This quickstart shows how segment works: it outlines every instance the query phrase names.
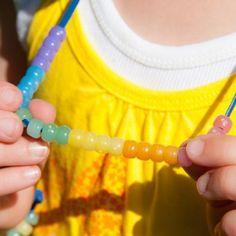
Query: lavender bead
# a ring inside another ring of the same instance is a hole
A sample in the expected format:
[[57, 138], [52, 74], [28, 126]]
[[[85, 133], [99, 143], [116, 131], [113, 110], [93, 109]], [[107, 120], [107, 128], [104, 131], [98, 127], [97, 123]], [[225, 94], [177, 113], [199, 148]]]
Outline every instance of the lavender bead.
[[37, 66], [41, 68], [45, 71], [47, 71], [49, 67], [50, 64], [48, 60], [42, 56], [41, 55], [37, 55], [34, 59], [32, 63], [32, 65]]
[[45, 60], [50, 61], [50, 63], [53, 59], [55, 55], [56, 51], [48, 49], [45, 45], [43, 46], [42, 47], [38, 53], [38, 56], [45, 58]]
[[43, 47], [47, 47], [46, 48], [55, 52], [57, 52], [58, 48], [59, 49], [61, 42], [59, 39], [53, 36], [48, 36], [43, 43]]
[[58, 38], [61, 42], [65, 39], [66, 35], [65, 29], [59, 26], [56, 26], [52, 28], [49, 34], [50, 36]]

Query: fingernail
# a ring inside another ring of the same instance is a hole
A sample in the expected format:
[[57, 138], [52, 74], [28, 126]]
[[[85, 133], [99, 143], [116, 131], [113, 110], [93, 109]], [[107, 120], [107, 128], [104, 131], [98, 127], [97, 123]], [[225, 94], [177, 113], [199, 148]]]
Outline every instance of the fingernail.
[[27, 169], [24, 173], [24, 177], [27, 179], [32, 181], [33, 182], [34, 182], [40, 178], [40, 171], [38, 167], [35, 167]]
[[39, 144], [38, 142], [32, 142], [34, 143], [30, 143], [29, 146], [29, 151], [32, 158], [46, 157], [48, 154], [49, 150], [47, 146]]
[[178, 156], [178, 162], [180, 166], [185, 167], [190, 167], [192, 165], [192, 161], [188, 158], [186, 151], [186, 147], [182, 147], [179, 149]]
[[198, 157], [203, 153], [205, 145], [205, 142], [201, 139], [199, 138], [191, 140], [187, 145], [186, 148], [187, 155], [191, 158], [189, 159], [194, 159]]
[[197, 187], [199, 194], [203, 195], [207, 192], [207, 188], [210, 177], [209, 173], [208, 173], [206, 174], [205, 174], [198, 179], [197, 183]]
[[16, 91], [12, 90], [14, 89], [4, 88], [0, 93], [0, 98], [1, 102], [5, 104], [5, 105], [9, 105], [13, 104], [16, 100], [16, 95], [17, 97]]
[[11, 118], [2, 118], [0, 121], [0, 136], [2, 135], [4, 137], [12, 137], [17, 129], [18, 129], [19, 122], [16, 121], [18, 120]]

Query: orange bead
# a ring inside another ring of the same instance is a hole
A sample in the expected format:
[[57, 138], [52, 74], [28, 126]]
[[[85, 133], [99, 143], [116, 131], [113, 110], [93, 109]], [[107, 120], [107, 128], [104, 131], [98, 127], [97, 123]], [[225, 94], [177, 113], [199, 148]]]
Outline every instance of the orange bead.
[[136, 142], [132, 141], [125, 141], [123, 152], [123, 156], [127, 158], [132, 158], [136, 157], [138, 149], [138, 146]]
[[150, 156], [151, 145], [147, 143], [141, 142], [143, 143], [139, 143], [138, 145], [138, 149], [137, 156], [140, 160], [147, 160], [151, 157]]
[[155, 144], [151, 147], [151, 149], [150, 153], [151, 159], [155, 162], [162, 162], [164, 159], [164, 153], [165, 147], [161, 145]]
[[173, 165], [177, 164], [177, 163], [178, 148], [177, 147], [169, 146], [165, 148], [164, 153], [164, 161], [166, 161], [169, 165]]

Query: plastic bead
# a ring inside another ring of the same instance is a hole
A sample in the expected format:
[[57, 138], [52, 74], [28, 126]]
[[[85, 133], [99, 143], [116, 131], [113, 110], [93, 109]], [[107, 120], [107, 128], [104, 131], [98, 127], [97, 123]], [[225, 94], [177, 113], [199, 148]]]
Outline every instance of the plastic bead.
[[40, 79], [41, 81], [42, 79], [45, 75], [45, 73], [40, 67], [36, 66], [30, 66], [26, 72], [26, 76], [27, 76]]
[[96, 145], [96, 149], [98, 152], [105, 153], [109, 152], [110, 145], [111, 141], [111, 138], [107, 136], [103, 135], [99, 136], [98, 135]]
[[17, 230], [13, 229], [10, 230], [9, 229], [6, 233], [6, 236], [21, 236], [21, 235]]
[[69, 135], [69, 143], [70, 145], [78, 148], [83, 146], [84, 139], [86, 134], [86, 132], [82, 130], [72, 130]]
[[116, 155], [119, 156], [117, 155], [122, 155], [122, 152], [124, 144], [124, 140], [123, 140], [119, 138], [112, 138], [110, 141], [110, 146], [109, 153], [116, 156]]
[[225, 134], [223, 130], [222, 129], [217, 127], [214, 127], [210, 129], [208, 133], [211, 134], [216, 134], [221, 135]]
[[66, 144], [68, 143], [69, 135], [70, 131], [71, 133], [71, 129], [69, 127], [65, 126], [62, 126], [58, 128], [57, 131], [56, 136], [56, 140], [58, 144]]
[[25, 221], [21, 222], [16, 228], [16, 229], [21, 235], [26, 236], [31, 235], [33, 231], [33, 227]]
[[27, 217], [26, 220], [26, 222], [34, 226], [36, 226], [37, 225], [39, 221], [39, 217], [34, 211], [30, 211], [30, 212]]
[[177, 161], [178, 149], [177, 147], [169, 146], [165, 148], [164, 153], [164, 162], [165, 160], [168, 164], [173, 165], [177, 164]]
[[32, 66], [37, 66], [41, 68], [42, 70], [47, 71], [49, 67], [50, 64], [48, 60], [47, 62], [47, 59], [40, 55], [36, 55], [36, 56], [33, 61], [32, 64]]
[[44, 47], [50, 50], [50, 51], [54, 51], [55, 52], [59, 49], [60, 45], [60, 43], [61, 43], [59, 39], [53, 35], [54, 36], [50, 35], [45, 39], [45, 41], [43, 43], [43, 47]]
[[16, 113], [20, 119], [21, 120], [23, 121], [26, 120], [30, 121], [32, 118], [32, 116], [28, 108], [19, 108], [16, 112]]
[[32, 119], [29, 124], [27, 128], [27, 134], [32, 137], [35, 138], [40, 138], [41, 136], [41, 132], [44, 126], [44, 123], [41, 121], [36, 119]]
[[52, 123], [50, 124], [48, 124], [44, 125], [43, 129], [42, 130], [41, 136], [44, 141], [49, 142], [54, 141], [56, 139], [56, 135], [58, 127], [58, 126]]
[[50, 62], [52, 61], [54, 57], [56, 52], [47, 48], [48, 47], [43, 46], [40, 50], [38, 54], [40, 57], [45, 58], [45, 60], [46, 60]]
[[224, 133], [225, 133], [229, 132], [232, 126], [232, 122], [229, 117], [222, 115], [221, 115], [217, 117], [214, 122], [214, 126], [215, 128], [219, 128], [222, 129]]
[[59, 26], [56, 26], [52, 28], [49, 34], [51, 36], [56, 37], [62, 42], [65, 38], [66, 34], [65, 29]]
[[83, 146], [86, 150], [94, 150], [96, 147], [96, 143], [97, 139], [96, 141], [97, 136], [93, 133], [91, 132], [89, 132], [85, 134]]
[[150, 153], [151, 159], [155, 162], [162, 162], [164, 159], [164, 153], [165, 147], [161, 145], [155, 144], [151, 147]]
[[124, 146], [123, 152], [123, 156], [127, 158], [132, 158], [136, 157], [138, 150], [138, 144], [136, 142], [132, 141], [125, 141]]
[[31, 91], [34, 92], [38, 89], [40, 82], [41, 81], [40, 78], [36, 78], [29, 76], [24, 76], [21, 81], [19, 85], [19, 86], [23, 85], [27, 85], [26, 86], [31, 88]]
[[143, 142], [138, 144], [138, 148], [137, 157], [141, 160], [147, 160], [151, 157], [150, 156], [151, 145], [147, 143]]

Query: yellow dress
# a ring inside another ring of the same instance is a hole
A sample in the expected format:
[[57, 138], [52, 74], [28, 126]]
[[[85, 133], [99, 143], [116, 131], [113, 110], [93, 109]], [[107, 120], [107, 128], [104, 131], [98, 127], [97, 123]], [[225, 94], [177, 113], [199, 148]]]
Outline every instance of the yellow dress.
[[[54, 235], [109, 236], [130, 235], [141, 236], [203, 236], [208, 235], [205, 211], [205, 205], [198, 195], [194, 183], [180, 167], [171, 167], [163, 163], [155, 165], [152, 161], [127, 160], [122, 157], [115, 157], [53, 144], [50, 157], [39, 186], [44, 191], [45, 201], [38, 209], [41, 219], [39, 226], [35, 230], [35, 235], [45, 236]], [[185, 140], [192, 136], [207, 132], [216, 116], [224, 112], [236, 89], [234, 77], [224, 79], [206, 86], [190, 90], [175, 92], [160, 92], [141, 88], [128, 82], [110, 70], [94, 51], [87, 41], [78, 17], [74, 16], [67, 28], [68, 36], [52, 65], [36, 96], [46, 100], [57, 108], [57, 124], [66, 124], [74, 128], [79, 128], [102, 134], [140, 141], [156, 142], [165, 145], [179, 145]], [[30, 48], [29, 59], [34, 56], [51, 27], [58, 21], [68, 0], [46, 1], [35, 16], [29, 33], [28, 40]], [[231, 133], [236, 133], [234, 127]]]

